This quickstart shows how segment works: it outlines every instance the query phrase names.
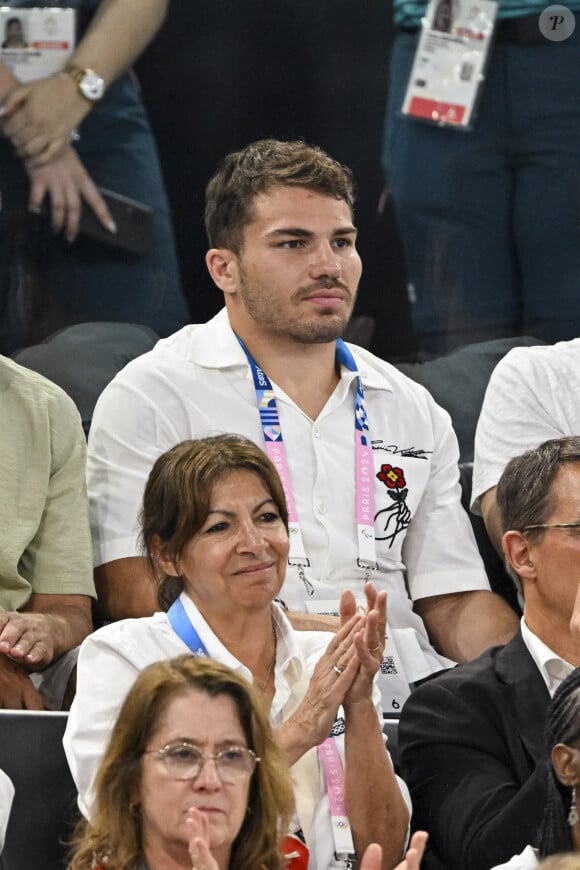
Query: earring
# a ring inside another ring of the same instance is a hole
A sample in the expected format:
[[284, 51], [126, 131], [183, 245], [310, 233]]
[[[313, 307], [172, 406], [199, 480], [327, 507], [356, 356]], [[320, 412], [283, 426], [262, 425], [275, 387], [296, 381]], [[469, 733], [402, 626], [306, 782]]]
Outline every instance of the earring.
[[576, 786], [572, 786], [571, 791], [571, 803], [569, 813], [567, 819], [569, 826], [573, 827], [577, 824], [580, 819], [577, 808], [576, 801]]

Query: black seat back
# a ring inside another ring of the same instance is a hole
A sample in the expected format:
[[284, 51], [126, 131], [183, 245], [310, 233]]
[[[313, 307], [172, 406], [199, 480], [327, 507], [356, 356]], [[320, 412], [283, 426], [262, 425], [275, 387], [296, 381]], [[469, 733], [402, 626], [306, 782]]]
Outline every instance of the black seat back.
[[0, 766], [12, 780], [15, 788], [15, 795], [9, 820], [4, 849], [0, 857], [0, 870], [64, 870], [70, 837], [78, 815], [76, 804], [76, 791], [65, 757], [62, 740], [67, 718], [67, 713], [0, 710]]

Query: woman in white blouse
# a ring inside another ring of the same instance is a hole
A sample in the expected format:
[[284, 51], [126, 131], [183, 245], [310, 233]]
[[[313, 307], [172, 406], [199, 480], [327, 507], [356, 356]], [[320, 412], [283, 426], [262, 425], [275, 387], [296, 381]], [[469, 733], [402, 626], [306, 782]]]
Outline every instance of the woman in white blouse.
[[320, 869], [345, 867], [373, 841], [383, 847], [382, 868], [393, 868], [402, 857], [410, 818], [407, 788], [396, 777], [383, 739], [380, 695], [373, 683], [382, 659], [386, 619], [386, 594], [367, 584], [367, 613], [358, 614], [352, 593], [344, 592], [341, 601], [341, 625], [335, 636], [321, 632], [295, 632], [275, 600], [282, 585], [289, 551], [285, 497], [278, 474], [262, 450], [246, 439], [228, 435], [182, 442], [156, 461], [145, 489], [142, 517], [143, 542], [160, 585], [158, 598], [163, 611], [149, 618], [112, 623], [86, 639], [79, 656], [77, 695], [71, 711], [64, 744], [85, 815], [90, 812], [92, 781], [120, 705], [140, 670], [150, 663], [189, 651], [217, 659], [247, 677], [260, 691], [277, 738], [292, 766], [297, 814], [292, 830], [310, 849], [310, 868]]

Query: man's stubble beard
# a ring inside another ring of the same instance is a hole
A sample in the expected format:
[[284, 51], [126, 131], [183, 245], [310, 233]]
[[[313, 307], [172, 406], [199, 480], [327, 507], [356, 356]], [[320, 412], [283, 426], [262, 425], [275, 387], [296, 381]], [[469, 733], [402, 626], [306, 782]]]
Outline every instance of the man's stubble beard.
[[[350, 319], [354, 305], [354, 298], [348, 316], [344, 317], [331, 308], [320, 310], [317, 315], [307, 319], [293, 318], [282, 312], [278, 304], [278, 297], [263, 288], [251, 284], [242, 270], [240, 276], [240, 296], [247, 313], [257, 324], [269, 327], [272, 332], [286, 338], [290, 338], [299, 343], [304, 344], [329, 343], [341, 337]], [[295, 298], [298, 303], [303, 297], [303, 293], [297, 290], [289, 303], [291, 307]]]

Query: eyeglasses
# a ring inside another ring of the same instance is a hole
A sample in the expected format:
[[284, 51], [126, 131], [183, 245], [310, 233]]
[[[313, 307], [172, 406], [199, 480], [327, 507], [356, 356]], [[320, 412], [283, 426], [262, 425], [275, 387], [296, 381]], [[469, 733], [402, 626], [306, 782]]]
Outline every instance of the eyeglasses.
[[580, 522], [575, 522], [573, 523], [559, 523], [535, 524], [527, 526], [522, 529], [522, 533], [532, 530], [537, 529], [548, 529], [553, 528], [557, 529], [580, 528]]
[[222, 783], [227, 784], [232, 784], [240, 780], [251, 776], [257, 764], [260, 760], [253, 751], [241, 746], [232, 746], [213, 754], [203, 752], [197, 747], [184, 741], [167, 745], [160, 749], [145, 750], [143, 754], [156, 754], [161, 760], [170, 776], [177, 780], [195, 780], [201, 772], [207, 761], [213, 761]]

